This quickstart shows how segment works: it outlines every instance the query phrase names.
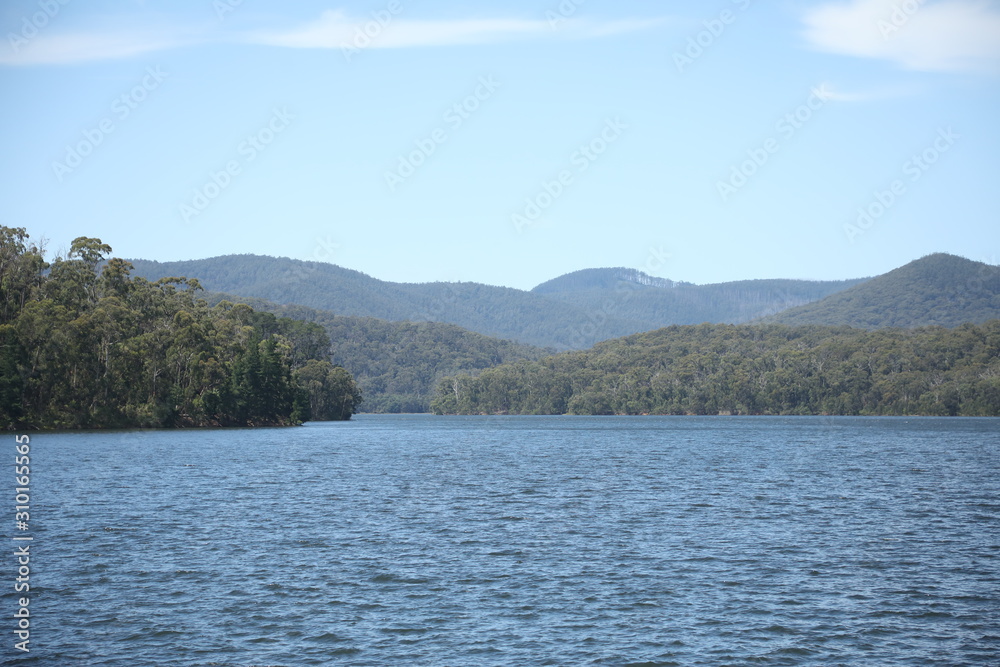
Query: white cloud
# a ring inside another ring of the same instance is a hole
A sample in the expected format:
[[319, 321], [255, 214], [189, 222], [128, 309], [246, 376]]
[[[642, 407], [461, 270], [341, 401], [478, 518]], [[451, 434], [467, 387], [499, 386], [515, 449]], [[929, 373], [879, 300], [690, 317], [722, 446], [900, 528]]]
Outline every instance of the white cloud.
[[852, 0], [848, 2], [825, 3], [808, 11], [804, 18], [806, 39], [813, 47], [823, 51], [859, 57], [887, 60], [907, 69], [926, 71], [1000, 71], [1000, 6], [994, 0]]
[[371, 20], [350, 18], [342, 11], [327, 11], [318, 19], [293, 30], [280, 32], [261, 32], [250, 36], [251, 42], [295, 48], [340, 48], [346, 45], [356, 45], [358, 40], [362, 40], [368, 48], [396, 48], [461, 45], [491, 43], [527, 38], [560, 35], [583, 38], [601, 36], [645, 29], [662, 23], [663, 19], [635, 20], [623, 20], [601, 23], [576, 19], [566, 19], [552, 25], [548, 20], [499, 19], [418, 20], [394, 17], [383, 26]]
[[866, 91], [844, 91], [836, 89], [831, 83], [824, 82], [815, 90], [822, 99], [840, 102], [864, 102], [876, 100], [898, 98], [918, 94], [919, 90], [913, 87], [897, 86], [881, 87], [876, 90]]
[[160, 32], [153, 34], [140, 34], [132, 32], [115, 33], [73, 33], [37, 35], [30, 39], [9, 40], [8, 49], [0, 48], [0, 65], [54, 65], [127, 58], [191, 44], [194, 40], [176, 35], [171, 35]]
[[143, 29], [123, 29], [115, 31], [63, 33], [43, 33], [24, 39], [9, 36], [7, 48], [0, 47], [0, 66], [55, 65], [128, 58], [152, 52], [202, 43], [238, 42], [293, 48], [338, 49], [346, 45], [357, 46], [356, 37], [368, 28], [367, 48], [397, 48], [483, 44], [530, 38], [591, 38], [640, 30], [664, 23], [664, 19], [624, 20], [601, 22], [565, 19], [551, 25], [548, 20], [502, 19], [413, 20], [395, 16], [385, 25], [372, 24], [370, 19], [348, 17], [343, 11], [326, 11], [318, 19], [291, 30], [279, 31], [260, 31], [235, 35], [164, 27], [154, 31]]

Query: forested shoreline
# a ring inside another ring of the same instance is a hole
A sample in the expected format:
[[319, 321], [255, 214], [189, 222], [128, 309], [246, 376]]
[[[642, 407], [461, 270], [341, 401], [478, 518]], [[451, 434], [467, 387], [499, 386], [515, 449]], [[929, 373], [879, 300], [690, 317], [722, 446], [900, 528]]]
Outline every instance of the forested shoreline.
[[389, 321], [366, 317], [343, 316], [298, 305], [281, 305], [261, 299], [208, 292], [205, 299], [211, 304], [225, 300], [246, 304], [257, 310], [321, 325], [331, 336], [330, 356], [332, 363], [348, 368], [365, 397], [362, 413], [428, 413], [440, 378], [465, 373], [475, 373], [501, 364], [525, 359], [536, 360], [556, 352], [510, 341], [488, 337], [451, 324], [425, 321]]
[[462, 375], [442, 380], [432, 407], [436, 414], [722, 415], [935, 415], [1000, 416], [1000, 319], [977, 325], [967, 324], [955, 328], [883, 329], [875, 331], [845, 327], [766, 325], [715, 325], [675, 326], [601, 343], [586, 351], [560, 354], [539, 360], [498, 366], [476, 376]]
[[[451, 324], [347, 317], [299, 306], [271, 304], [255, 298], [207, 296], [196, 278], [164, 277], [153, 281], [133, 275], [131, 262], [110, 256], [111, 248], [97, 238], [77, 237], [66, 255], [46, 262], [44, 249], [31, 242], [24, 228], [0, 227], [0, 429], [62, 429], [148, 427], [293, 425], [308, 420], [349, 420], [363, 398], [359, 382], [372, 394], [372, 411], [432, 411], [439, 414], [720, 414], [941, 415], [1000, 416], [1000, 319], [950, 328], [876, 329], [816, 325], [746, 324], [678, 325], [599, 343], [588, 350], [560, 354], [477, 334]], [[944, 255], [923, 261], [939, 274], [956, 263]]]
[[25, 229], [0, 226], [0, 429], [65, 429], [145, 427], [294, 425], [309, 419], [349, 420], [362, 396], [349, 373], [328, 361], [330, 339], [322, 326], [255, 311], [247, 305], [222, 302], [211, 308], [199, 295], [201, 288], [196, 279], [175, 277], [152, 281], [130, 276], [131, 263], [118, 258], [108, 258], [112, 248], [96, 238], [77, 237], [66, 255], [47, 263], [43, 249], [30, 242]]

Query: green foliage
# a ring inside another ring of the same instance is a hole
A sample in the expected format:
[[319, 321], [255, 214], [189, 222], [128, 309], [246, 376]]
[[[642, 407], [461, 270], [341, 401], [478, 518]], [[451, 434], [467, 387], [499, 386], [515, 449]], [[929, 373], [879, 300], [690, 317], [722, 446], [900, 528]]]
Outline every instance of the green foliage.
[[[613, 269], [588, 269], [568, 274], [537, 286], [533, 292], [578, 308], [591, 314], [589, 326], [573, 331], [568, 347], [577, 349], [607, 338], [654, 329], [674, 324], [727, 323], [743, 323], [818, 300], [864, 282], [864, 280], [834, 281], [774, 280], [754, 280], [702, 285], [658, 279], [632, 269], [617, 268]], [[619, 322], [625, 325], [609, 327], [610, 322]]]
[[638, 271], [623, 269], [594, 269], [567, 275], [527, 291], [470, 283], [438, 283], [416, 284], [391, 283], [330, 264], [248, 255], [233, 255], [201, 260], [165, 263], [135, 260], [136, 273], [152, 280], [175, 274], [199, 275], [208, 290], [264, 299], [283, 305], [296, 304], [345, 316], [377, 318], [392, 321], [429, 321], [453, 324], [484, 335], [559, 350], [587, 348], [598, 341], [675, 324], [693, 324], [706, 321], [742, 323], [813, 301], [854, 285], [859, 281], [820, 282], [788, 280], [766, 280], [699, 286], [653, 278]]
[[935, 325], [954, 327], [966, 323], [980, 323], [1000, 317], [1000, 267], [941, 253], [922, 258], [869, 281], [828, 297], [820, 301], [788, 310], [768, 319], [773, 322], [795, 325], [809, 324], [846, 325], [863, 328], [904, 327]]
[[42, 250], [34, 244], [27, 244], [28, 234], [24, 228], [11, 228], [0, 226], [0, 324], [8, 323], [16, 318], [33, 293], [41, 284], [44, 272], [48, 267], [43, 258]]
[[845, 325], [869, 328], [892, 326], [956, 325], [1000, 317], [1000, 268], [944, 254], [929, 256], [875, 279], [842, 281], [756, 280], [707, 285], [672, 282], [626, 268], [590, 269], [567, 274], [538, 286], [530, 292], [470, 283], [401, 284], [377, 280], [364, 274], [328, 264], [248, 255], [236, 255], [184, 262], [162, 263], [136, 260], [136, 273], [152, 280], [175, 274], [199, 275], [210, 290], [269, 300], [284, 305], [297, 304], [346, 316], [379, 318], [383, 320], [447, 322], [485, 335], [558, 350], [585, 349], [599, 341], [676, 324], [745, 323], [773, 316], [779, 323]]
[[[201, 289], [197, 280], [167, 276], [154, 282], [130, 276], [131, 264], [118, 258], [104, 261], [111, 248], [96, 238], [76, 238], [66, 258], [56, 258], [48, 268], [38, 247], [28, 244], [25, 230], [0, 227], [0, 380], [0, 428], [78, 428], [219, 425], [283, 425], [297, 423], [309, 416], [309, 394], [294, 379], [295, 372], [327, 354], [330, 340], [321, 326], [254, 311], [250, 306], [223, 301], [212, 307], [197, 295]], [[316, 400], [338, 402], [337, 419], [349, 418], [358, 399], [350, 377], [345, 373], [320, 389]]]
[[[836, 325], [846, 322], [864, 328], [934, 324], [953, 326], [1000, 317], [1000, 280], [997, 268], [947, 255], [932, 255], [881, 277], [865, 281], [818, 282], [789, 280], [761, 280], [699, 286], [655, 278], [629, 269], [592, 269], [569, 274], [543, 284], [529, 292], [469, 283], [396, 284], [377, 280], [363, 274], [327, 264], [245, 255], [166, 264], [137, 261], [138, 272], [152, 279], [180, 273], [197, 273], [210, 288], [244, 295], [232, 298], [289, 317], [322, 325], [332, 334], [331, 361], [352, 373], [365, 397], [364, 409], [374, 412], [426, 412], [436, 393], [440, 404], [449, 394], [441, 389], [444, 378], [485, 373], [481, 379], [499, 392], [503, 374], [483, 372], [497, 365], [540, 360], [544, 355], [540, 348], [487, 337], [494, 336], [560, 349], [584, 349], [598, 341], [671, 324], [695, 324], [706, 321], [740, 323], [779, 313], [823, 312], [821, 322]], [[519, 384], [515, 393], [481, 405], [446, 381], [457, 404], [443, 411], [612, 413], [653, 412], [830, 412], [851, 414], [878, 410], [872, 394], [865, 399], [854, 392], [862, 386], [855, 374], [844, 373], [841, 393], [818, 405], [812, 398], [819, 389], [796, 387], [801, 371], [783, 367], [767, 371], [767, 382], [777, 383], [766, 396], [744, 379], [724, 378], [726, 372], [744, 371], [744, 361], [733, 359], [711, 373], [688, 358], [690, 382], [701, 383], [719, 373], [718, 385], [700, 394], [691, 390], [669, 389], [662, 374], [647, 382], [639, 369], [610, 385], [603, 368], [587, 369], [588, 377], [566, 371], [552, 377], [537, 370], [543, 362], [522, 365], [526, 376], [545, 390]], [[894, 399], [897, 412], [933, 410]], [[623, 403], [616, 397], [636, 386], [642, 389]], [[893, 380], [920, 383], [923, 379], [903, 375]], [[719, 400], [737, 394], [744, 397], [739, 404]], [[980, 395], [989, 396], [989, 387], [978, 383]], [[326, 356], [314, 349], [309, 358]], [[903, 396], [911, 396], [919, 387], [913, 386]]]
[[293, 373], [298, 385], [306, 392], [311, 419], [319, 421], [331, 421], [349, 419], [362, 400], [362, 393], [349, 373], [342, 367], [332, 365], [329, 361], [312, 359]]
[[[413, 413], [428, 412], [438, 383], [444, 377], [460, 373], [475, 373], [508, 362], [524, 359], [539, 359], [552, 351], [488, 337], [465, 330], [455, 325], [427, 322], [390, 322], [373, 318], [339, 316], [300, 306], [283, 306], [257, 299], [241, 299], [259, 310], [265, 310], [315, 326], [322, 325], [330, 336], [329, 356], [333, 363], [346, 369], [356, 378], [359, 389], [364, 395], [364, 411], [380, 413]], [[208, 294], [207, 299], [239, 299], [235, 297]]]
[[977, 325], [967, 324], [956, 328], [884, 329], [873, 331], [843, 327], [760, 325], [716, 325], [676, 326], [602, 343], [587, 351], [550, 356], [534, 362], [508, 363], [475, 376], [462, 375], [441, 380], [432, 408], [438, 414], [738, 414], [939, 415], [1000, 416], [1000, 319]]

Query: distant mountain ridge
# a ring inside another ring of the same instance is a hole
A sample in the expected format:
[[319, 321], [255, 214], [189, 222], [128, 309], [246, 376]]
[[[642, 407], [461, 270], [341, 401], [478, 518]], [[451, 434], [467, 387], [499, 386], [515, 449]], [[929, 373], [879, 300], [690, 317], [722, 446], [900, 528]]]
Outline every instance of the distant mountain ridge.
[[[654, 278], [637, 271], [625, 269], [592, 269], [565, 275], [534, 288], [554, 300], [594, 313], [644, 325], [643, 330], [648, 332], [650, 323], [656, 328], [678, 324], [722, 323], [741, 324], [819, 300], [861, 283], [866, 279], [840, 281], [752, 280], [703, 285]], [[590, 345], [571, 345], [572, 348], [582, 348]]]
[[392, 321], [433, 321], [453, 324], [484, 335], [557, 350], [584, 349], [601, 340], [642, 332], [673, 324], [694, 324], [704, 322], [743, 323], [814, 301], [856, 285], [861, 281], [754, 280], [701, 286], [652, 277], [639, 271], [624, 268], [592, 269], [567, 274], [528, 291], [470, 283], [392, 283], [331, 264], [253, 255], [233, 255], [174, 263], [134, 259], [135, 274], [151, 280], [172, 276], [197, 277], [207, 290], [259, 298], [285, 305], [296, 304], [345, 316], [370, 317]]
[[678, 285], [690, 285], [690, 283], [678, 283], [671, 280], [651, 276], [639, 270], [620, 267], [610, 268], [584, 269], [566, 274], [542, 283], [535, 287], [530, 291], [541, 294], [548, 294], [597, 289], [613, 289], [620, 283], [629, 283], [639, 286], [643, 286], [663, 288], [672, 288]]
[[794, 325], [842, 325], [870, 329], [893, 327], [909, 328], [932, 325], [954, 327], [967, 323], [979, 324], [1000, 317], [1000, 267], [944, 253], [936, 253], [914, 261], [892, 271], [810, 304], [795, 307], [767, 318], [766, 321]]
[[392, 321], [432, 321], [450, 323], [481, 334], [545, 347], [550, 346], [551, 336], [545, 329], [553, 317], [567, 322], [583, 318], [571, 307], [517, 289], [470, 283], [433, 283], [417, 284], [395, 283], [375, 279], [362, 273], [330, 264], [253, 255], [228, 255], [209, 259], [162, 263], [133, 259], [136, 273], [151, 280], [170, 275], [197, 276], [207, 290], [265, 299], [283, 305], [297, 304], [342, 315], [377, 318]]

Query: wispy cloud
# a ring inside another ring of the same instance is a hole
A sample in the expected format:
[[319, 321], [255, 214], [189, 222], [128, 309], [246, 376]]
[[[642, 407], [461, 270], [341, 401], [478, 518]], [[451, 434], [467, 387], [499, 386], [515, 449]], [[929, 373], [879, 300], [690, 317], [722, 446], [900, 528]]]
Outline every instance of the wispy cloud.
[[811, 46], [822, 51], [866, 58], [887, 60], [907, 69], [925, 71], [1000, 71], [1000, 3], [992, 0], [942, 0], [935, 2], [928, 0], [852, 0], [848, 2], [828, 2], [811, 9], [804, 16], [805, 36]]
[[[664, 19], [626, 20], [598, 22], [569, 19], [560, 23], [556, 32], [548, 20], [493, 19], [421, 20], [396, 18], [382, 28], [370, 42], [369, 48], [401, 48], [482, 44], [551, 36], [558, 34], [574, 37], [595, 37], [644, 29], [662, 23]], [[351, 44], [364, 29], [365, 21], [352, 18], [341, 11], [327, 11], [318, 19], [291, 30], [274, 32], [260, 32], [249, 36], [250, 42], [294, 48], [334, 49]]]
[[128, 58], [192, 44], [198, 41], [180, 33], [171, 34], [163, 30], [155, 32], [144, 32], [126, 31], [111, 33], [70, 33], [38, 35], [29, 40], [12, 41], [7, 48], [0, 48], [0, 65], [59, 65]]
[[909, 86], [895, 86], [881, 87], [876, 90], [860, 91], [843, 91], [836, 88], [831, 83], [825, 82], [817, 88], [823, 99], [838, 102], [865, 102], [878, 100], [891, 99], [918, 94], [920, 89]]
[[[338, 49], [353, 44], [370, 19], [352, 17], [341, 11], [327, 11], [315, 20], [291, 29], [247, 32], [238, 34], [173, 28], [147, 29], [126, 29], [108, 32], [47, 33], [28, 39], [11, 41], [7, 48], [0, 47], [0, 66], [56, 65], [129, 58], [152, 52], [198, 44], [238, 42], [278, 47], [312, 49]], [[434, 20], [419, 20], [397, 17], [383, 27], [366, 43], [368, 48], [403, 48], [486, 44], [526, 39], [565, 38], [594, 38], [646, 29], [664, 23], [664, 18], [602, 21], [568, 19], [561, 21], [555, 30], [549, 21], [505, 18]]]

